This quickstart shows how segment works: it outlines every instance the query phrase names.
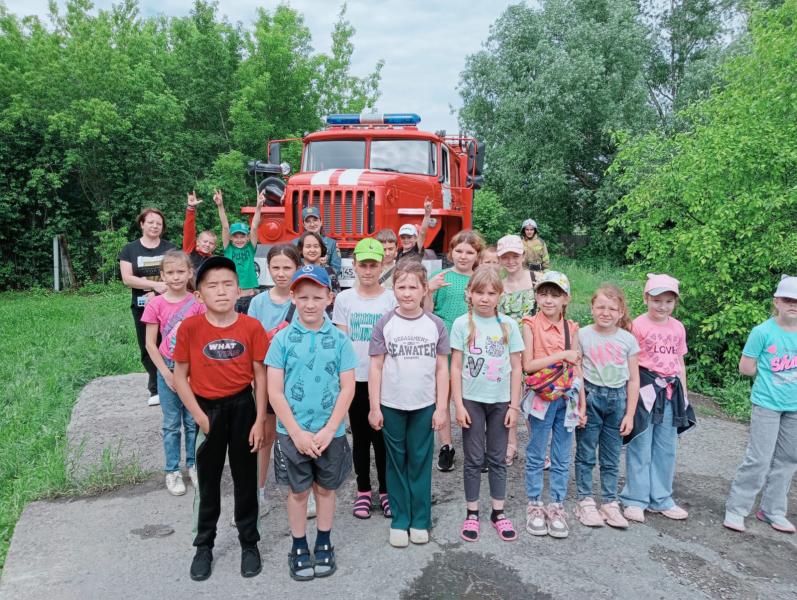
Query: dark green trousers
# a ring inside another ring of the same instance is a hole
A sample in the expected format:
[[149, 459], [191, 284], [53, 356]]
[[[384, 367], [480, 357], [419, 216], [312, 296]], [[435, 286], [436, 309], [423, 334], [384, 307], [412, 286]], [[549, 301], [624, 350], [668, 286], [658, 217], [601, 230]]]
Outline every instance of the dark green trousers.
[[404, 411], [382, 406], [383, 432], [386, 454], [386, 482], [391, 507], [393, 514], [391, 528], [405, 530], [410, 528], [419, 529], [429, 529], [431, 525], [431, 489], [434, 433], [432, 429], [432, 416], [435, 409], [434, 404], [424, 408], [412, 411]]

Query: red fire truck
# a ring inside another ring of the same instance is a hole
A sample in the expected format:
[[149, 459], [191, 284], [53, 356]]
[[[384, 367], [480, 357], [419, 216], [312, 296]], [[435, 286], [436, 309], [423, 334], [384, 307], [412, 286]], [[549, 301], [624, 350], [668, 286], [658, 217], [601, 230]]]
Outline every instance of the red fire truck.
[[[433, 201], [432, 221], [425, 240], [425, 247], [439, 254], [447, 252], [449, 240], [459, 231], [471, 227], [473, 192], [483, 184], [484, 145], [471, 138], [450, 136], [419, 130], [420, 117], [416, 114], [331, 114], [326, 119], [326, 128], [302, 137], [301, 170], [285, 181], [281, 178], [290, 175], [290, 165], [281, 162], [281, 144], [298, 140], [275, 140], [268, 143], [268, 163], [257, 161], [250, 163], [249, 169], [256, 177], [258, 189], [266, 192], [267, 202], [262, 211], [258, 232], [260, 243], [266, 246], [293, 240], [303, 232], [301, 210], [308, 206], [318, 206], [325, 234], [335, 239], [345, 257], [360, 239], [374, 235], [385, 227], [397, 232], [402, 224], [410, 223], [420, 227], [424, 212], [423, 205], [426, 197]], [[243, 207], [242, 212], [251, 219], [255, 207]]]

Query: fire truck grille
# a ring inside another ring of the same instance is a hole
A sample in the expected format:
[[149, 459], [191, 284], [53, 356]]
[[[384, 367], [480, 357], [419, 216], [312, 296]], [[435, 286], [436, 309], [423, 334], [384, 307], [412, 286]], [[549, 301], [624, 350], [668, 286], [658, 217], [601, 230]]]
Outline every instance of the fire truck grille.
[[341, 236], [355, 236], [359, 237], [373, 234], [376, 228], [375, 215], [375, 192], [371, 190], [351, 189], [319, 190], [303, 189], [305, 190], [294, 190], [292, 196], [293, 225], [294, 231], [299, 231], [299, 222], [301, 218], [301, 210], [309, 206], [314, 206], [319, 208], [325, 232]]

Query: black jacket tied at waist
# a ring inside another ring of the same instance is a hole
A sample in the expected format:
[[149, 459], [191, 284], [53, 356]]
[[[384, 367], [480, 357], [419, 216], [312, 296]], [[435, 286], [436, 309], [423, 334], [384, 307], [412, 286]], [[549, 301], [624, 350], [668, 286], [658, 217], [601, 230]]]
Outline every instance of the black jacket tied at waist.
[[[642, 399], [641, 394], [637, 404], [632, 432], [623, 439], [624, 444], [630, 443], [634, 438], [647, 430], [651, 423], [656, 424], [662, 423], [665, 407], [665, 402], [672, 402], [672, 425], [676, 428], [679, 435], [693, 427], [696, 423], [696, 417], [692, 406], [687, 404], [681, 380], [678, 376], [664, 377], [644, 367], [640, 367], [640, 390], [652, 384], [656, 395], [652, 409], [648, 411]], [[668, 387], [670, 391], [670, 396], [668, 400]]]

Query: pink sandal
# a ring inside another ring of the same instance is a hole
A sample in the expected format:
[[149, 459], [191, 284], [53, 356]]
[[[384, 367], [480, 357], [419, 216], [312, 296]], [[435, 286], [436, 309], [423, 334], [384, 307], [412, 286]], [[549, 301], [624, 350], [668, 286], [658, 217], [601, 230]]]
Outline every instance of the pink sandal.
[[389, 501], [388, 494], [386, 493], [380, 493], [379, 496], [380, 500], [380, 504], [383, 514], [384, 518], [392, 518], [392, 512]]
[[511, 521], [505, 516], [492, 523], [502, 541], [513, 541], [517, 539], [517, 534]]
[[461, 538], [466, 541], [470, 542], [474, 542], [479, 539], [480, 531], [480, 522], [478, 518], [473, 518], [469, 516], [464, 522], [461, 531]]
[[369, 519], [371, 516], [372, 501], [371, 492], [358, 492], [353, 508], [353, 516], [359, 519]]

